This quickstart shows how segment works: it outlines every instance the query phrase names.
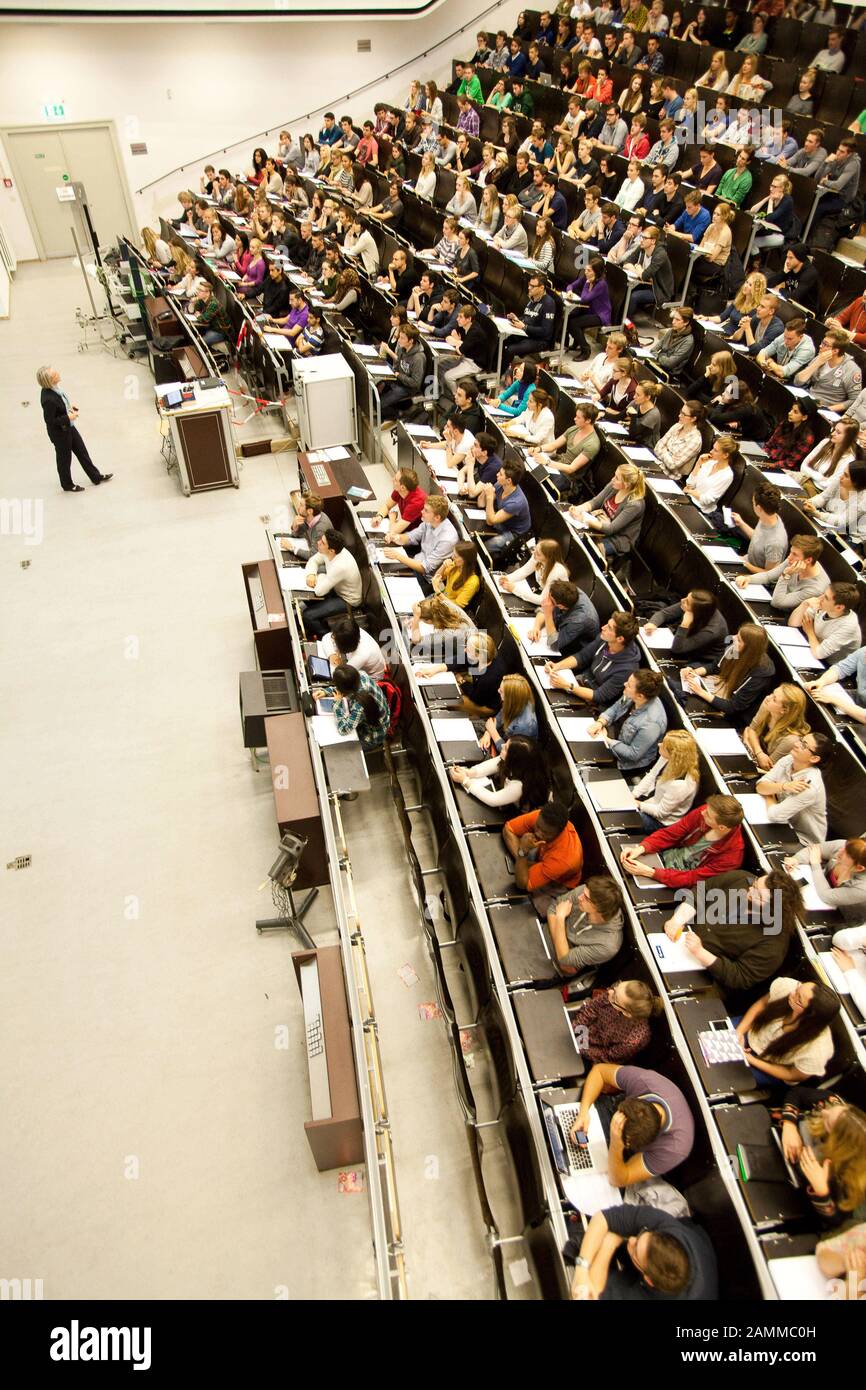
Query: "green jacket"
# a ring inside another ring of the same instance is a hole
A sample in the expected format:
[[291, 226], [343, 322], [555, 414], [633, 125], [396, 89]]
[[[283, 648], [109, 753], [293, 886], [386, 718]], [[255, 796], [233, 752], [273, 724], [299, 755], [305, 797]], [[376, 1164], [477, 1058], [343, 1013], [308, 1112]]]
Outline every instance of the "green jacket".
[[753, 178], [751, 172], [747, 169], [739, 173], [733, 167], [724, 172], [716, 191], [716, 197], [729, 200], [739, 208], [752, 186]]
[[526, 90], [519, 96], [514, 96], [512, 102], [512, 112], [524, 115], [530, 118], [534, 115], [534, 102], [530, 93]]
[[457, 96], [468, 96], [470, 100], [483, 104], [484, 99], [481, 85], [477, 75], [474, 75], [469, 82], [464, 79], [459, 86]]

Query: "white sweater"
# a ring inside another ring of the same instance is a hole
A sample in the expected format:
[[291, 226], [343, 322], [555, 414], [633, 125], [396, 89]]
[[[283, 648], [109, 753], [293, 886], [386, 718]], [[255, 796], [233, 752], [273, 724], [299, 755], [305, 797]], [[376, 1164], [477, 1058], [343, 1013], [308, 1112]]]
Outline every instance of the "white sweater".
[[509, 573], [508, 577], [512, 584], [512, 592], [525, 601], [539, 606], [547, 594], [551, 584], [557, 580], [569, 581], [570, 577], [566, 566], [559, 562], [555, 563], [547, 580], [540, 592], [534, 591], [526, 581], [534, 574], [540, 583], [540, 577], [537, 573], [535, 559], [531, 558], [521, 567]]
[[512, 437], [523, 440], [528, 444], [541, 446], [543, 448], [549, 447], [555, 438], [555, 420], [552, 411], [546, 406], [537, 414], [528, 407], [514, 421], [507, 433]]
[[[374, 680], [383, 679], [386, 668], [386, 662], [379, 646], [371, 634], [359, 627], [360, 637], [358, 647], [345, 657], [346, 662], [358, 670], [364, 672]], [[333, 635], [329, 632], [319, 645], [322, 655], [327, 658], [337, 653]]]
[[522, 780], [509, 778], [501, 788], [495, 787], [488, 788], [481, 785], [481, 779], [494, 776], [500, 765], [501, 758], [497, 757], [474, 765], [471, 771], [465, 790], [485, 804], [493, 807], [519, 804], [523, 790]]
[[866, 926], [861, 925], [840, 930], [833, 935], [832, 944], [852, 955], [854, 959], [854, 969], [846, 973], [845, 978], [850, 990], [851, 997], [859, 1010], [866, 1018]]
[[664, 825], [671, 825], [691, 810], [698, 788], [698, 780], [691, 776], [663, 781], [659, 780], [669, 761], [661, 755], [647, 773], [632, 789], [634, 797], [642, 803], [640, 809], [646, 814], [658, 820]]
[[307, 573], [316, 576], [315, 590], [311, 590], [309, 597], [322, 598], [333, 591], [350, 606], [360, 605], [362, 595], [362, 582], [357, 563], [349, 550], [345, 548], [334, 556], [333, 560], [329, 560], [318, 552], [309, 560], [305, 568]]

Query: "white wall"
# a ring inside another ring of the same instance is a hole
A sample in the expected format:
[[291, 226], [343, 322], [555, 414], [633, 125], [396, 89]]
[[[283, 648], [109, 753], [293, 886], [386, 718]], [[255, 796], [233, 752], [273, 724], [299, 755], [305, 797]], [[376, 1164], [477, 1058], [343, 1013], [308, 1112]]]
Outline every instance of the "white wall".
[[[114, 120], [132, 195], [155, 179], [161, 183], [134, 198], [141, 225], [173, 207], [176, 189], [197, 184], [203, 155], [214, 154], [218, 166], [229, 147], [228, 167], [249, 167], [253, 143], [273, 144], [280, 127], [290, 122], [294, 131], [319, 128], [307, 119], [333, 106], [338, 116], [346, 111], [357, 120], [365, 118], [377, 97], [396, 99], [407, 91], [409, 77], [440, 79], [450, 73], [451, 56], [472, 54], [478, 16], [487, 11], [483, 28], [511, 27], [521, 5], [503, 0], [485, 7], [483, 0], [444, 0], [434, 11], [419, 18], [213, 23], [206, 21], [169, 23], [0, 23], [0, 127], [41, 124], [43, 104], [63, 101], [68, 121]], [[0, 214], [20, 260], [37, 255], [17, 193], [0, 186]], [[346, 103], [344, 95], [378, 78], [375, 90]], [[385, 76], [425, 49], [429, 52], [402, 75]], [[465, 36], [432, 52], [443, 39], [466, 24]], [[370, 38], [373, 50], [368, 54], [355, 51], [357, 38]], [[148, 155], [132, 156], [130, 142], [146, 142]], [[11, 173], [0, 145], [0, 178]], [[191, 161], [185, 174], [165, 177], [174, 167]], [[275, 137], [270, 141], [251, 138], [269, 128]]]

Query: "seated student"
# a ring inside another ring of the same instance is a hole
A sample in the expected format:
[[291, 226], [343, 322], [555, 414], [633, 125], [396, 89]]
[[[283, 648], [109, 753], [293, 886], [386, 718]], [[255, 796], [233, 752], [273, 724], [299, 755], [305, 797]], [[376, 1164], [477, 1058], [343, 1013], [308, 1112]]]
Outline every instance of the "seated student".
[[394, 476], [395, 486], [387, 502], [380, 509], [372, 520], [372, 524], [377, 528], [387, 519], [388, 525], [388, 534], [395, 537], [403, 533], [419, 521], [427, 496], [426, 491], [420, 487], [417, 474], [412, 468], [400, 468]]
[[358, 625], [354, 617], [346, 616], [337, 619], [320, 644], [322, 655], [328, 659], [332, 667], [343, 664], [348, 664], [365, 673], [376, 681], [383, 679], [387, 670], [387, 664], [381, 649], [373, 636]]
[[[468, 430], [464, 430], [460, 436], [460, 454], [455, 456], [455, 462], [459, 458], [456, 482], [459, 496], [477, 497], [488, 483], [495, 483], [503, 462], [496, 451], [497, 444], [496, 437], [482, 430], [467, 449], [465, 442], [467, 435], [472, 436]], [[450, 425], [446, 422], [446, 432]], [[454, 455], [454, 447], [449, 451]]]
[[[866, 1114], [837, 1093], [795, 1085], [786, 1093], [781, 1110], [772, 1114], [775, 1125], [780, 1129], [783, 1152], [788, 1162], [799, 1166], [815, 1213], [825, 1228], [852, 1230], [853, 1222], [862, 1223], [866, 1217]], [[819, 1265], [823, 1241], [819, 1238]]]
[[622, 419], [633, 400], [637, 384], [635, 373], [635, 365], [630, 357], [621, 357], [614, 362], [611, 377], [601, 390], [599, 397], [599, 405], [606, 419], [616, 421]]
[[364, 751], [371, 751], [382, 747], [387, 739], [390, 723], [390, 709], [386, 698], [379, 684], [364, 672], [349, 664], [342, 664], [335, 667], [332, 673], [332, 680], [337, 698], [334, 707], [334, 714], [338, 732], [343, 735], [356, 733]]
[[556, 580], [549, 586], [547, 595], [540, 604], [540, 610], [530, 631], [530, 639], [534, 641], [545, 639], [550, 647], [561, 656], [568, 656], [599, 633], [600, 623], [595, 607], [587, 594], [571, 581]]
[[[861, 723], [866, 723], [866, 647], [862, 647], [835, 664], [815, 681], [807, 684], [807, 688], [818, 702], [832, 705], [845, 715]], [[850, 694], [839, 683], [853, 675], [857, 678], [855, 690]]]
[[687, 1100], [680, 1088], [660, 1073], [637, 1067], [603, 1063], [594, 1065], [584, 1081], [578, 1115], [572, 1130], [573, 1138], [578, 1131], [588, 1133], [591, 1109], [605, 1089], [623, 1094], [610, 1097], [616, 1108], [610, 1126], [608, 1177], [612, 1185], [623, 1189], [657, 1178], [674, 1169], [690, 1155], [694, 1140], [694, 1120]]
[[[575, 1269], [571, 1290], [572, 1300], [626, 1301], [709, 1301], [718, 1299], [718, 1275], [716, 1255], [710, 1235], [690, 1219], [676, 1217], [645, 1204], [623, 1205], [600, 1210], [593, 1215], [578, 1247], [576, 1241], [569, 1240], [563, 1252], [566, 1260], [577, 1257], [580, 1262]], [[628, 1258], [620, 1268], [611, 1268], [614, 1256], [623, 1245]]]
[[462, 421], [460, 412], [455, 412], [445, 421], [442, 440], [430, 444], [429, 448], [433, 450], [444, 449], [444, 464], [450, 468], [457, 468], [458, 491], [477, 494], [480, 489], [472, 487], [474, 463], [478, 456], [475, 446], [477, 442], [472, 432]]
[[[604, 708], [621, 697], [627, 678], [637, 670], [640, 664], [641, 654], [636, 642], [639, 623], [632, 613], [615, 610], [601, 628], [598, 636], [591, 639], [574, 654], [555, 662], [545, 662], [545, 671], [553, 688], [566, 690], [577, 699]], [[574, 671], [575, 677], [566, 676], [566, 671]]]
[[227, 314], [214, 295], [210, 282], [202, 280], [190, 307], [193, 314], [193, 323], [207, 344], [212, 345], [230, 341], [231, 327]]
[[322, 499], [316, 494], [306, 492], [297, 497], [296, 506], [299, 510], [291, 523], [291, 538], [281, 538], [281, 549], [290, 550], [296, 554], [309, 556], [316, 549], [319, 538], [325, 534], [331, 525], [330, 519], [324, 511]]
[[[621, 856], [622, 867], [635, 877], [652, 877], [669, 888], [688, 888], [700, 880], [740, 867], [745, 852], [741, 827], [744, 816], [742, 805], [732, 796], [713, 794], [702, 807], [694, 808], [678, 821], [649, 835], [637, 846], [624, 849]], [[662, 865], [656, 868], [642, 860], [642, 855], [660, 853]]]
[[831, 529], [837, 533], [861, 541], [866, 539], [866, 460], [856, 459], [847, 464], [831, 478], [822, 491], [811, 500], [800, 504], [803, 510], [814, 515], [818, 523]]
[[[626, 1063], [648, 1046], [652, 1036], [649, 1019], [663, 1013], [663, 1002], [643, 980], [618, 981], [605, 992], [598, 992], [570, 1016], [581, 1058], [592, 1063]], [[589, 879], [587, 887], [595, 880]]]
[[682, 478], [688, 476], [703, 449], [703, 443], [700, 427], [704, 418], [704, 406], [698, 400], [685, 400], [676, 423], [659, 439], [654, 448], [656, 460], [667, 477]]
[[792, 750], [799, 738], [810, 732], [809, 726], [805, 718], [806, 708], [805, 694], [797, 684], [785, 683], [775, 688], [762, 702], [758, 711], [747, 728], [743, 732], [742, 737], [748, 751], [762, 770], [769, 770], [773, 763]]
[[[664, 930], [673, 941], [680, 940], [697, 964], [705, 968], [716, 983], [730, 990], [746, 990], [774, 976], [783, 965], [805, 909], [800, 885], [782, 870], [776, 869], [767, 874], [755, 877], [741, 870], [721, 874], [712, 879], [705, 898], [697, 902], [683, 901], [665, 923]], [[710, 922], [698, 920], [698, 908], [702, 917], [710, 917]]]
[[528, 892], [539, 915], [545, 917], [549, 908], [563, 890], [575, 887], [581, 882], [583, 862], [582, 846], [577, 831], [569, 819], [567, 809], [558, 801], [548, 801], [538, 810], [511, 819], [504, 825], [502, 833], [506, 848], [514, 861], [514, 877], [517, 888]]
[[[667, 728], [667, 717], [659, 695], [665, 682], [661, 674], [647, 669], [639, 669], [627, 678], [621, 698], [604, 710], [588, 729], [591, 736], [601, 735], [612, 753], [620, 769], [624, 771], [635, 771], [651, 766], [658, 754], [658, 745]], [[609, 735], [606, 731], [614, 725], [619, 726], [615, 735]]]
[[397, 561], [429, 579], [438, 571], [441, 565], [453, 552], [459, 538], [456, 530], [449, 518], [450, 505], [447, 496], [428, 496], [422, 509], [419, 524], [402, 534], [403, 544], [418, 547], [418, 554], [410, 557], [403, 548], [388, 546], [383, 552], [385, 557]]
[[832, 426], [829, 436], [817, 444], [805, 457], [799, 467], [799, 480], [810, 493], [813, 489], [808, 485], [813, 483], [818, 490], [823, 490], [831, 479], [841, 475], [845, 466], [861, 455], [862, 450], [860, 444], [860, 423], [853, 415], [842, 418]]
[[753, 576], [741, 576], [735, 581], [739, 587], [746, 587], [749, 583], [774, 584], [772, 606], [780, 610], [793, 611], [805, 600], [818, 599], [826, 590], [830, 582], [828, 574], [818, 562], [823, 551], [824, 543], [820, 538], [807, 535], [796, 535], [791, 538], [789, 553], [783, 561], [771, 569], [756, 572]]
[[497, 714], [486, 721], [484, 733], [478, 741], [483, 751], [499, 754], [504, 742], [514, 734], [534, 739], [538, 737], [538, 724], [533, 692], [526, 678], [517, 674], [508, 674], [503, 677], [499, 690], [501, 706]]
[[496, 756], [468, 767], [452, 766], [449, 770], [450, 779], [484, 804], [492, 807], [512, 806], [522, 813], [538, 809], [549, 800], [551, 788], [550, 776], [543, 752], [534, 739], [516, 735], [511, 737]]
[[756, 792], [764, 798], [769, 823], [790, 824], [803, 844], [824, 842], [827, 832], [826, 793], [821, 769], [825, 766], [833, 752], [833, 744], [828, 737], [820, 733], [810, 733], [801, 737], [789, 753], [779, 759], [756, 784]]
[[380, 400], [383, 420], [397, 418], [411, 406], [412, 399], [422, 391], [426, 365], [424, 349], [420, 341], [420, 335], [415, 325], [406, 323], [400, 328], [397, 339], [397, 347], [393, 354], [393, 367], [397, 382], [387, 383], [380, 393]]
[[529, 396], [524, 412], [504, 425], [503, 432], [507, 437], [521, 441], [529, 446], [541, 449], [550, 448], [555, 438], [555, 419], [550, 407], [551, 395], [537, 387], [533, 394]]
[[762, 1084], [796, 1084], [812, 1077], [821, 1079], [835, 1050], [830, 1024], [841, 1008], [839, 997], [827, 987], [782, 976], [773, 981], [767, 994], [755, 1001], [737, 1025], [736, 1032], [745, 1052], [747, 1064], [761, 1075]]
[[570, 497], [576, 492], [578, 476], [597, 456], [601, 448], [601, 440], [595, 426], [599, 415], [598, 407], [591, 403], [578, 402], [575, 407], [574, 422], [563, 434], [551, 440], [545, 448], [531, 445], [529, 451], [534, 458], [543, 463], [550, 471], [563, 476], [555, 480], [561, 496]]
[[579, 519], [593, 535], [593, 539], [605, 558], [628, 554], [638, 540], [645, 511], [645, 477], [642, 470], [634, 464], [619, 464], [609, 483], [594, 497], [585, 503], [569, 507], [570, 514]]
[[715, 663], [721, 657], [728, 635], [727, 625], [718, 607], [717, 597], [708, 590], [696, 589], [686, 594], [680, 601], [655, 612], [641, 630], [645, 638], [660, 628], [676, 625], [671, 652], [673, 656], [702, 654], [708, 663]]
[[743, 534], [749, 538], [749, 547], [743, 562], [745, 568], [751, 575], [763, 572], [782, 562], [788, 551], [788, 539], [784, 524], [779, 515], [781, 492], [771, 484], [761, 483], [755, 489], [751, 499], [751, 504], [756, 519], [755, 526], [750, 526], [738, 512], [732, 512], [733, 522]]
[[596, 967], [613, 958], [621, 948], [623, 939], [623, 900], [620, 888], [610, 875], [597, 875], [560, 896], [551, 904], [547, 914], [547, 932], [552, 951], [551, 957], [559, 973], [566, 977], [582, 974], [590, 967]]
[[493, 528], [493, 535], [485, 540], [490, 557], [496, 557], [518, 540], [530, 534], [532, 524], [528, 503], [520, 483], [524, 474], [523, 466], [516, 462], [505, 462], [500, 468], [495, 484], [484, 484], [478, 496], [485, 510], [487, 524]]
[[423, 651], [413, 653], [413, 658], [426, 663], [434, 654], [441, 664], [436, 669], [447, 670], [454, 666], [459, 666], [465, 653], [465, 647], [468, 636], [476, 631], [472, 618], [455, 604], [439, 593], [423, 599], [413, 606], [411, 619], [407, 626], [407, 639], [413, 647], [423, 646]]
[[681, 668], [680, 683], [670, 682], [672, 692], [678, 700], [691, 696], [702, 700], [736, 726], [741, 726], [753, 717], [757, 707], [776, 682], [775, 669], [767, 652], [768, 640], [766, 630], [757, 623], [744, 623], [730, 639], [717, 664], [715, 674], [708, 674], [706, 666]]
[[282, 334], [288, 339], [290, 344], [294, 343], [301, 334], [306, 326], [308, 317], [308, 307], [300, 291], [290, 288], [289, 297], [289, 311], [283, 318], [264, 325], [268, 333], [277, 333]]
[[685, 730], [670, 730], [659, 744], [659, 756], [648, 772], [632, 789], [644, 831], [650, 833], [666, 825], [671, 825], [690, 810], [698, 790], [700, 774], [697, 745], [693, 736]]
[[[549, 594], [550, 586], [557, 581], [569, 582], [569, 573], [564, 563], [559, 543], [553, 540], [545, 540], [536, 545], [529, 559], [525, 564], [509, 574], [499, 576], [499, 587], [503, 592], [513, 593], [527, 602], [541, 606]], [[527, 581], [530, 576], [534, 577], [539, 589], [532, 589]]]
[[359, 606], [362, 600], [363, 586], [357, 563], [341, 534], [333, 528], [328, 528], [318, 539], [315, 552], [306, 564], [307, 584], [316, 597], [305, 603], [303, 614], [304, 627], [308, 637], [321, 638], [329, 628], [328, 618], [336, 613]]
[[[784, 861], [784, 867], [791, 873], [797, 865], [808, 865], [812, 882], [819, 897], [827, 906], [839, 911], [851, 923], [859, 924], [866, 920], [866, 839], [856, 838], [845, 841], [840, 839], [809, 844]], [[843, 943], [843, 949], [852, 949]]]
[[434, 593], [440, 593], [459, 608], [465, 609], [477, 595], [480, 585], [477, 550], [471, 541], [459, 541], [456, 545], [453, 554], [444, 560], [442, 564], [433, 576], [431, 581]]
[[537, 370], [536, 365], [516, 358], [513, 364], [512, 383], [496, 396], [485, 397], [484, 401], [497, 411], [513, 418], [520, 416], [525, 409], [529, 396], [534, 392], [537, 378]]
[[716, 529], [723, 529], [724, 521], [720, 503], [722, 498], [734, 482], [733, 463], [739, 452], [737, 440], [728, 433], [716, 437], [710, 451], [700, 457], [684, 486], [684, 491]]
[[321, 309], [312, 305], [308, 309], [307, 318], [303, 328], [294, 343], [294, 351], [298, 354], [304, 356], [314, 356], [320, 354], [324, 345], [324, 332]]
[[800, 628], [807, 637], [811, 651], [820, 660], [824, 661], [838, 656], [843, 659], [856, 651], [862, 640], [857, 612], [860, 602], [860, 594], [855, 584], [835, 583], [828, 586], [817, 602], [806, 600], [793, 611], [787, 625]]

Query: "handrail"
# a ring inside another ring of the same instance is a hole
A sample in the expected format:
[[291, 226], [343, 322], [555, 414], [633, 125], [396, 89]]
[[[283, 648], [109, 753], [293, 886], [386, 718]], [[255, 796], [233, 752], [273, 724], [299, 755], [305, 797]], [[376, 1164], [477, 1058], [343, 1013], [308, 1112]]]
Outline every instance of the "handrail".
[[202, 162], [223, 155], [236, 148], [246, 146], [251, 142], [267, 139], [274, 131], [284, 127], [289, 128], [300, 121], [307, 121], [333, 107], [337, 107], [377, 87], [453, 41], [459, 35], [479, 24], [486, 16], [499, 10], [512, 0], [496, 0], [482, 11], [428, 49], [422, 51], [398, 66], [342, 96], [332, 98], [319, 107], [303, 114], [299, 113], [267, 129], [256, 132], [221, 149], [212, 150], [166, 172], [136, 190], [136, 197], [141, 195], [167, 178], [184, 171], [191, 166], [200, 166]]

